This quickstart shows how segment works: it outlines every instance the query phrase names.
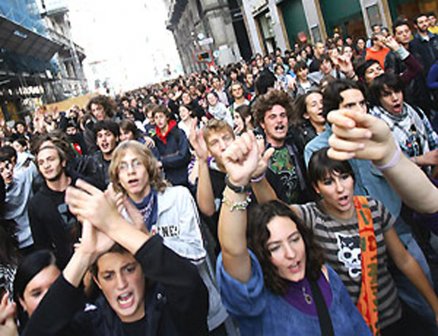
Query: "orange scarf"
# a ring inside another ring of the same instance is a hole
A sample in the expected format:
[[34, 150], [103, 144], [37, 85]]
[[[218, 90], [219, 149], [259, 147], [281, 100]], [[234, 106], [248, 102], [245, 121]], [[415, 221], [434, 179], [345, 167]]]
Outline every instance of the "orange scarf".
[[361, 251], [361, 265], [362, 270], [361, 274], [362, 280], [360, 294], [357, 303], [357, 307], [374, 336], [380, 335], [379, 321], [377, 303], [378, 280], [377, 277], [378, 268], [377, 255], [377, 246], [372, 217], [371, 214], [366, 197], [362, 196], [354, 196], [354, 203], [358, 219]]

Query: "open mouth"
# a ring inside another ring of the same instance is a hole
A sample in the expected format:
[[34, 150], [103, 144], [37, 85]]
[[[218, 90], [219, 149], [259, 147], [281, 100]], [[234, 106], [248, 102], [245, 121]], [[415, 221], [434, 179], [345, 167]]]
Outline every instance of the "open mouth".
[[399, 103], [393, 105], [393, 110], [396, 111], [400, 111], [402, 107], [403, 106]]
[[134, 300], [134, 296], [132, 292], [127, 292], [129, 293], [120, 294], [122, 295], [117, 296], [117, 301], [121, 308], [128, 308], [132, 305]]
[[274, 129], [276, 130], [274, 131], [280, 132], [278, 131], [282, 131], [286, 128], [285, 127], [284, 125], [276, 125]]
[[349, 204], [349, 196], [347, 195], [345, 196], [343, 196], [338, 199], [338, 203], [342, 206], [345, 206]]
[[292, 264], [288, 267], [289, 271], [293, 273], [297, 273], [301, 271], [301, 261], [298, 261]]

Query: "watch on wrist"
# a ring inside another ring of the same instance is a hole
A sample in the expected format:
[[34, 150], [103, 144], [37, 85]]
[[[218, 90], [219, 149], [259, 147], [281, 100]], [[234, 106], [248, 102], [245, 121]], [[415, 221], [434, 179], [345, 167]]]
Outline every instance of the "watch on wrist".
[[233, 184], [230, 182], [228, 174], [225, 177], [225, 182], [226, 186], [236, 193], [245, 193], [249, 191], [250, 191], [250, 186], [249, 184], [244, 186], [237, 186]]

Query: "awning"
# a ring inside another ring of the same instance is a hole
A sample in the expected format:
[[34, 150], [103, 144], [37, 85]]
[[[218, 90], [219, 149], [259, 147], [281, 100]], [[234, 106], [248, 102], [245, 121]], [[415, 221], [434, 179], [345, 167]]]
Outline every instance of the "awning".
[[30, 56], [45, 61], [49, 61], [53, 56], [62, 46], [45, 37], [21, 26], [1, 15], [0, 16], [0, 48], [5, 49], [16, 54]]

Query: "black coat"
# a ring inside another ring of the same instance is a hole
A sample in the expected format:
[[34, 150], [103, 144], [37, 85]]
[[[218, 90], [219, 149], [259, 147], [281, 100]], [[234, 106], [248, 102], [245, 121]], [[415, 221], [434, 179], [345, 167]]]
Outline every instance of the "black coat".
[[[147, 282], [145, 304], [146, 318], [145, 331], [144, 335], [175, 336], [179, 335], [196, 336], [203, 336], [208, 334], [207, 320], [208, 306], [208, 297], [207, 290], [195, 266], [163, 245], [161, 236], [155, 235], [146, 242], [139, 250], [135, 256], [142, 266]], [[97, 300], [95, 309], [84, 311], [84, 301], [81, 288], [75, 288], [61, 275], [52, 286], [43, 299], [27, 324], [21, 336], [71, 336], [75, 335], [86, 336], [120, 336], [124, 335], [122, 322], [102, 296]]]

